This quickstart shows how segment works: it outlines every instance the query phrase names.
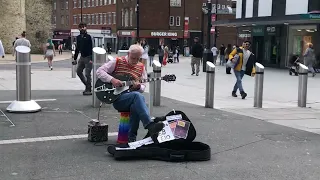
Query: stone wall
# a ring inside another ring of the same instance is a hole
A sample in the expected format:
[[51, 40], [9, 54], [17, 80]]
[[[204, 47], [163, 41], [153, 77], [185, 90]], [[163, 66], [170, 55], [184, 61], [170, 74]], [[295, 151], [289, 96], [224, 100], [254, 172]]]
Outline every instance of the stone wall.
[[12, 44], [15, 39], [15, 37], [19, 36], [26, 28], [25, 4], [25, 0], [3, 0], [1, 1], [0, 16], [0, 39], [2, 42], [4, 46], [5, 50], [7, 54], [12, 54], [13, 50], [12, 48]]
[[53, 1], [51, 0], [27, 0], [25, 5], [26, 9], [26, 23], [27, 39], [29, 39], [31, 43], [32, 47], [31, 46], [32, 53], [43, 53], [42, 48], [42, 46], [51, 35], [52, 29], [51, 16], [52, 18], [52, 5]]

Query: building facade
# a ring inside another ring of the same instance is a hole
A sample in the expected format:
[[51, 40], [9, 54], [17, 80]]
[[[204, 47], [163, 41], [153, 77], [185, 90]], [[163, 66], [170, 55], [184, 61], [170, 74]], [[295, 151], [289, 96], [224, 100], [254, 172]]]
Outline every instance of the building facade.
[[52, 9], [52, 21], [53, 27], [52, 31], [53, 41], [57, 48], [58, 44], [65, 44], [64, 48], [66, 49], [70, 49], [71, 47], [71, 33], [70, 28], [71, 30], [70, 21], [70, 16], [69, 1], [71, 0], [53, 0]]
[[[140, 15], [139, 38], [147, 40], [148, 44], [157, 48], [160, 44], [164, 44], [173, 47], [177, 45], [181, 47], [186, 46], [191, 46], [194, 37], [199, 37], [201, 41], [207, 37], [206, 30], [208, 17], [203, 12], [202, 7], [206, 5], [207, 0], [196, 1], [194, 0], [155, 0], [151, 1], [147, 0], [140, 0]], [[117, 7], [117, 34], [119, 43], [118, 45], [120, 49], [124, 44], [129, 45], [136, 42], [137, 30], [136, 5], [136, 0], [123, 0], [118, 2]], [[218, 13], [218, 17], [222, 19], [230, 18], [235, 19], [235, 9], [233, 13], [227, 13], [226, 9], [232, 4], [232, 0], [218, 0], [217, 3]], [[219, 32], [220, 34], [217, 42], [221, 44], [235, 43], [236, 37], [236, 29], [231, 27], [229, 31], [224, 31], [223, 28]], [[215, 13], [215, 3], [212, 4], [213, 8], [212, 12]]]
[[295, 54], [300, 56], [303, 60], [302, 56], [309, 43], [313, 43], [318, 61], [319, 61], [320, 51], [320, 29], [319, 25], [320, 21], [320, 14], [318, 13], [320, 9], [320, 0], [238, 0], [237, 3], [236, 16], [236, 20], [225, 20], [215, 22], [215, 25], [220, 26], [229, 26], [237, 27], [237, 42], [239, 46], [244, 40], [248, 40], [252, 41], [252, 51], [256, 56], [257, 60], [266, 66], [277, 67], [287, 67], [290, 65], [289, 60], [291, 56]]
[[75, 42], [76, 36], [79, 35], [78, 25], [81, 21], [87, 23], [87, 31], [92, 37], [94, 41], [94, 46], [107, 47], [111, 47], [113, 51], [115, 51], [117, 42], [116, 29], [116, 6], [117, 0], [70, 0], [69, 4], [69, 8], [71, 9], [70, 21], [71, 29], [72, 42]]

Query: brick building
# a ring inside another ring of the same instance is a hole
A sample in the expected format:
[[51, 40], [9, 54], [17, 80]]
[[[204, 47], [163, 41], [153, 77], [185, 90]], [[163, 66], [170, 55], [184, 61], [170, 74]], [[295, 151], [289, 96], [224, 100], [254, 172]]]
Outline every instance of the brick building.
[[[69, 0], [70, 17], [70, 21], [72, 41], [75, 42], [75, 36], [79, 35], [78, 24], [82, 21], [87, 23], [87, 32], [93, 37], [95, 46], [108, 46], [112, 47], [113, 52], [116, 46], [116, 0]], [[81, 6], [81, 1], [82, 3], [82, 9]]]
[[71, 46], [71, 34], [70, 29], [71, 29], [69, 17], [70, 17], [69, 2], [71, 0], [53, 0], [52, 15], [52, 20], [53, 30], [52, 34], [53, 38], [53, 41], [56, 46], [60, 43], [65, 44], [65, 48], [70, 48]]
[[[171, 47], [177, 45], [181, 47], [185, 45], [191, 46], [194, 37], [198, 37], [201, 39], [206, 39], [207, 16], [202, 12], [202, 8], [207, 0], [198, 1], [194, 0], [155, 0], [151, 1], [147, 0], [140, 0], [140, 37], [147, 40], [148, 44], [156, 47], [162, 42]], [[136, 0], [119, 1], [117, 5], [117, 26], [118, 44], [120, 48], [124, 43], [130, 45], [136, 41], [136, 14], [135, 10], [136, 6]], [[219, 29], [219, 37], [217, 42], [218, 46], [222, 43], [227, 44], [235, 44], [236, 40], [236, 29], [232, 27]], [[232, 0], [218, 0], [218, 19], [235, 19], [235, 11], [231, 14], [226, 13], [227, 7], [232, 5]], [[213, 4], [213, 14], [215, 11], [215, 1]]]

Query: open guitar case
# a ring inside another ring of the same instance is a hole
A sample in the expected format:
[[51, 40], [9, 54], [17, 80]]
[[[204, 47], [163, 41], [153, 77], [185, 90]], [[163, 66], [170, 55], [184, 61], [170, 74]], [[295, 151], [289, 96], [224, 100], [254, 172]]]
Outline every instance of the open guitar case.
[[[158, 117], [153, 120], [156, 122], [165, 121], [167, 116], [169, 116], [181, 114], [184, 121], [190, 122], [190, 125], [186, 139], [182, 139], [182, 138], [160, 143], [157, 142], [156, 138], [152, 138], [154, 143], [148, 145], [144, 145], [135, 149], [130, 149], [128, 144], [122, 144], [112, 145], [108, 147], [108, 152], [117, 160], [142, 159], [149, 159], [167, 161], [174, 161], [178, 162], [187, 161], [207, 161], [211, 159], [211, 150], [210, 146], [204, 143], [200, 142], [193, 142], [196, 137], [196, 130], [189, 118], [181, 111], [177, 111], [173, 110], [166, 115], [162, 117]], [[149, 132], [144, 138], [150, 137]], [[118, 149], [121, 148], [121, 150]]]

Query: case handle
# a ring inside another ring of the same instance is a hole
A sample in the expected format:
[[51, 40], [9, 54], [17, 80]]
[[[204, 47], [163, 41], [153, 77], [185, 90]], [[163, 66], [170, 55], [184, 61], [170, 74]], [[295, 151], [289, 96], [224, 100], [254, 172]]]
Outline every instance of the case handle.
[[170, 160], [175, 161], [183, 161], [185, 159], [185, 155], [183, 154], [170, 154]]

